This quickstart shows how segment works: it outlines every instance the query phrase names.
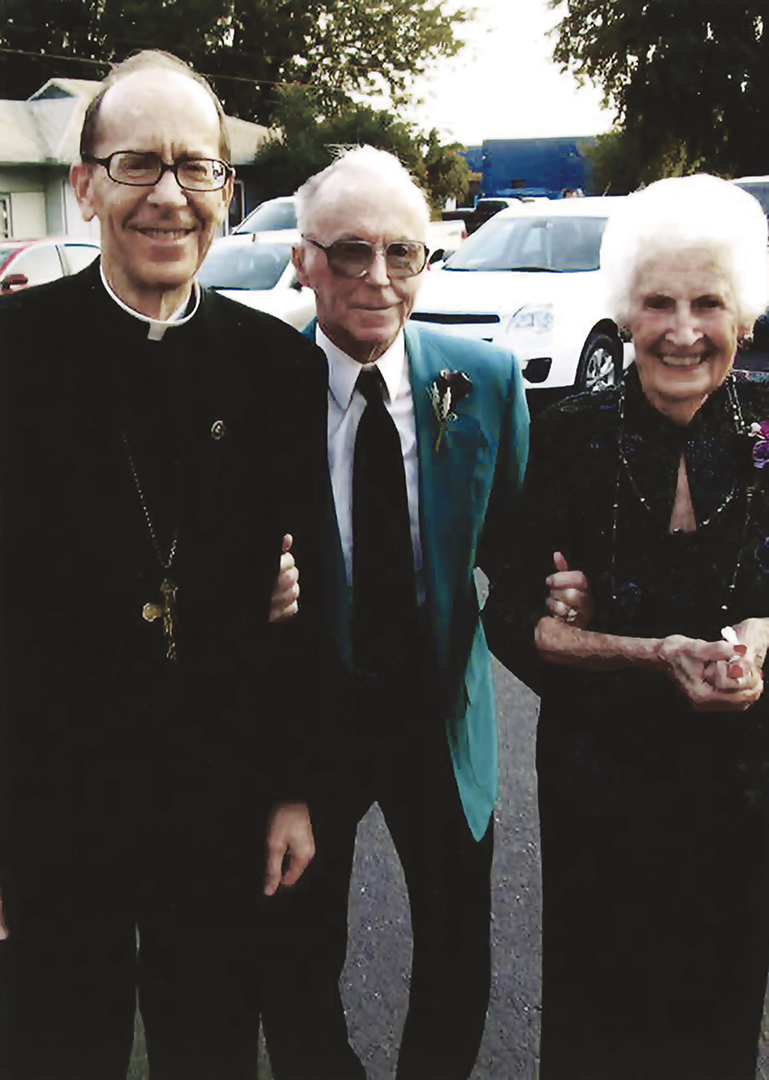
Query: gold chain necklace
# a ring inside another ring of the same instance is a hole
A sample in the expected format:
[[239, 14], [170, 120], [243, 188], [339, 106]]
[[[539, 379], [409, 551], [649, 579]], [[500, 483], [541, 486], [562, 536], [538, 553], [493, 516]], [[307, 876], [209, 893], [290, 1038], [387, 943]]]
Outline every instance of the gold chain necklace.
[[167, 659], [175, 663], [178, 659], [175, 633], [178, 617], [176, 608], [178, 588], [170, 576], [171, 569], [177, 549], [179, 527], [177, 522], [168, 555], [164, 559], [135, 465], [126, 433], [121, 430], [121, 436], [152, 545], [154, 551], [161, 568], [165, 573], [160, 586], [161, 599], [159, 603], [149, 602], [143, 605], [142, 616], [148, 623], [162, 618], [167, 647]]

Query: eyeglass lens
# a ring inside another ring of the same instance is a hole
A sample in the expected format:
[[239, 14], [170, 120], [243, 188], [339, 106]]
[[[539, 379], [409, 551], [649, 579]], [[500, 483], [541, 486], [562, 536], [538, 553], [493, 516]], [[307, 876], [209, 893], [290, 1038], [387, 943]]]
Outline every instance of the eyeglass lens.
[[[117, 182], [138, 185], [151, 185], [158, 181], [163, 171], [163, 162], [156, 153], [119, 152], [111, 156], [109, 167], [109, 175]], [[174, 166], [176, 177], [181, 187], [191, 190], [214, 190], [222, 186], [226, 179], [226, 168], [223, 162], [213, 159], [191, 157], [177, 161]]]
[[[333, 272], [345, 277], [361, 277], [369, 270], [375, 258], [376, 247], [364, 241], [352, 241], [338, 240], [325, 249], [329, 265]], [[388, 272], [396, 277], [414, 276], [422, 271], [426, 261], [427, 252], [424, 243], [413, 241], [399, 241], [388, 244], [385, 250], [385, 258]]]

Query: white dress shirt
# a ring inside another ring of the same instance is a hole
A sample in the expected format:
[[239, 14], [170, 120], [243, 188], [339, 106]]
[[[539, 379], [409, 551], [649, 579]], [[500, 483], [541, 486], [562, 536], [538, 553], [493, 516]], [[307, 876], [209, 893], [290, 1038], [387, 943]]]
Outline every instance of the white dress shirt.
[[[330, 473], [348, 584], [352, 585], [352, 482], [355, 439], [359, 422], [366, 405], [365, 398], [354, 387], [363, 366], [337, 347], [317, 325], [316, 342], [327, 356], [329, 367], [328, 452]], [[398, 430], [403, 454], [418, 598], [421, 605], [424, 598], [424, 589], [419, 519], [419, 480], [416, 426], [404, 335], [402, 329], [392, 345], [373, 365], [379, 369], [385, 384], [385, 404]]]

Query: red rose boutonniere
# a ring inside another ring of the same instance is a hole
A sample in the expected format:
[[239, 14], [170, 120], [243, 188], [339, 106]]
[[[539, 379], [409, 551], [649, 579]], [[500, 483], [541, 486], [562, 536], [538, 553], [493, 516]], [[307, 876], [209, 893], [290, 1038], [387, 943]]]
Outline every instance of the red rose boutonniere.
[[449, 422], [456, 419], [456, 415], [453, 411], [456, 405], [469, 395], [472, 389], [472, 381], [466, 373], [459, 371], [451, 371], [443, 370], [429, 388], [429, 392], [438, 424], [438, 435], [434, 447], [436, 454], [439, 450]]

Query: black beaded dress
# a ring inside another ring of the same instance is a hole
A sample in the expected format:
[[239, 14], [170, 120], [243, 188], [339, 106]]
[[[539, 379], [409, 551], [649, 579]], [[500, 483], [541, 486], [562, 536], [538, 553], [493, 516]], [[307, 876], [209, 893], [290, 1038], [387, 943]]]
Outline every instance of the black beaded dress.
[[[618, 388], [566, 400], [543, 414], [533, 426], [530, 465], [508, 561], [493, 585], [484, 620], [494, 654], [541, 695], [537, 756], [543, 868], [543, 996], [541, 1080], [753, 1080], [769, 958], [769, 691], [745, 713], [696, 713], [666, 675], [634, 669], [600, 673], [540, 662], [533, 646], [533, 627], [543, 614], [553, 550], [562, 550], [572, 568], [586, 571], [596, 599], [595, 631], [654, 638], [678, 633], [713, 641], [723, 625], [769, 615], [769, 472], [754, 465], [751, 423], [769, 420], [769, 389], [737, 374], [710, 397], [687, 426], [676, 426], [649, 405], [633, 367]], [[690, 534], [668, 532], [682, 450], [698, 527]]]

